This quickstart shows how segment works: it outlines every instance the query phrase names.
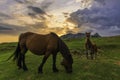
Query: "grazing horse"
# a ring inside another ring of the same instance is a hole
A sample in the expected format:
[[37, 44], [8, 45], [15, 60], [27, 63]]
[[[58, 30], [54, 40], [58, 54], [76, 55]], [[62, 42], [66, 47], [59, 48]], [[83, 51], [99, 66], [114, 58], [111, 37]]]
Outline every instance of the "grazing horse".
[[86, 41], [85, 45], [86, 51], [86, 56], [88, 60], [88, 56], [89, 52], [91, 56], [91, 59], [94, 59], [97, 55], [97, 48], [96, 44], [93, 44], [90, 39], [90, 32], [86, 32]]
[[56, 34], [52, 32], [48, 34], [44, 35], [34, 33], [30, 32], [25, 32], [27, 33], [22, 33], [19, 37], [19, 41], [17, 47], [15, 51], [8, 59], [8, 60], [12, 57], [14, 56], [13, 60], [17, 61], [17, 65], [20, 70], [21, 68], [25, 71], [28, 70], [28, 69], [25, 63], [25, 53], [29, 50], [33, 53], [37, 55], [44, 55], [43, 60], [42, 58], [42, 63], [40, 65], [38, 69], [38, 73], [43, 73], [43, 68], [44, 64], [50, 55], [51, 54], [52, 54], [53, 60], [53, 68], [52, 66], [53, 72], [58, 72], [58, 69], [56, 67], [56, 56], [59, 51], [61, 53], [63, 57], [63, 61], [61, 62], [61, 66], [62, 64], [65, 68], [67, 73], [71, 73], [72, 71], [72, 66], [73, 60], [69, 50], [67, 46]]

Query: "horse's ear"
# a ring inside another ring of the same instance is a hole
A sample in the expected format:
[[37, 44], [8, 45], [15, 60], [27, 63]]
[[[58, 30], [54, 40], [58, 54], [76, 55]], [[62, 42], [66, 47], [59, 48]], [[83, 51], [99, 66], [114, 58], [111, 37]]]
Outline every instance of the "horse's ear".
[[84, 32], [87, 34], [89, 32]]
[[84, 34], [91, 34], [91, 32], [87, 32]]

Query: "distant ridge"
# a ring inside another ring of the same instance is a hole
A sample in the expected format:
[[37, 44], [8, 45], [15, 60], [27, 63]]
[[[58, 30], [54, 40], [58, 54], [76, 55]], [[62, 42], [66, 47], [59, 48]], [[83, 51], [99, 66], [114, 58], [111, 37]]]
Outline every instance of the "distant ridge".
[[98, 33], [94, 33], [96, 34], [92, 35], [92, 37], [101, 37]]
[[[85, 33], [77, 33], [75, 34], [69, 33], [64, 35], [63, 35], [60, 37], [64, 39], [65, 38], [69, 39], [72, 38], [81, 38], [85, 37]], [[93, 37], [102, 37], [97, 33], [93, 34], [95, 35], [90, 35]]]

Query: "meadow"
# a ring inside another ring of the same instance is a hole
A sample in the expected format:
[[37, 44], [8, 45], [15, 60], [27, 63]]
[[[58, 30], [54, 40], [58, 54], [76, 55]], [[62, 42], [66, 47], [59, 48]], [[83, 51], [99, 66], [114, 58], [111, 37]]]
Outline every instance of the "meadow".
[[57, 60], [57, 67], [59, 70], [59, 72], [57, 73], [53, 73], [52, 70], [52, 56], [50, 56], [46, 63], [45, 63], [43, 71], [43, 74], [38, 74], [37, 71], [38, 67], [40, 64], [43, 57], [44, 56], [38, 56], [33, 54], [29, 51], [27, 52], [26, 57], [26, 63], [29, 70], [26, 72], [25, 72], [22, 70], [18, 70], [16, 64], [16, 63], [11, 60], [7, 61], [5, 61], [14, 51], [16, 47], [17, 43], [1, 43], [0, 46], [0, 80], [119, 80], [120, 78], [120, 36], [115, 36], [117, 37], [108, 37], [92, 38], [91, 40], [96, 43], [99, 49], [97, 58], [94, 60], [86, 59], [85, 54], [85, 50], [84, 46], [85, 40], [84, 38], [76, 39], [64, 39], [65, 42], [68, 46], [70, 50], [74, 60], [73, 67], [73, 73], [69, 74], [66, 73], [64, 69], [60, 64], [60, 63], [62, 60], [63, 59], [60, 53], [58, 53]]

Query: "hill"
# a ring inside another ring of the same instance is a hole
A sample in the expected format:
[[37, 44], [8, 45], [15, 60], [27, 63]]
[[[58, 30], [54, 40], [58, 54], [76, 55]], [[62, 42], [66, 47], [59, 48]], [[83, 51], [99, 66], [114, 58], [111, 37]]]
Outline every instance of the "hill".
[[[85, 33], [75, 33], [77, 34], [67, 33], [69, 34], [62, 35], [61, 38], [66, 39], [77, 38], [81, 38], [85, 37]], [[102, 37], [97, 33], [96, 33], [91, 36], [93, 37]]]
[[[117, 37], [107, 37], [91, 38], [92, 41], [96, 43], [100, 50], [99, 50], [98, 54], [97, 59], [93, 60], [90, 60], [86, 59], [84, 52], [85, 52], [84, 46], [85, 40], [84, 38], [78, 39], [73, 39], [69, 41], [65, 40], [64, 40], [65, 42], [68, 46], [72, 54], [74, 60], [73, 69], [73, 73], [71, 74], [67, 74], [64, 69], [60, 64], [60, 63], [62, 60], [63, 59], [60, 53], [58, 53], [57, 60], [57, 66], [59, 70], [59, 72], [57, 73], [53, 73], [52, 70], [52, 59], [51, 55], [45, 64], [43, 72], [44, 70], [44, 73], [42, 74], [38, 74], [37, 71], [38, 67], [40, 64], [42, 60], [43, 56], [39, 56], [32, 54], [28, 51], [26, 55], [26, 63], [28, 67], [29, 71], [25, 72], [22, 70], [18, 70], [15, 63], [11, 60], [7, 62], [5, 61], [14, 51], [17, 44], [15, 43], [8, 43], [0, 44], [0, 80], [50, 80], [48, 79], [53, 80], [119, 80], [120, 78], [120, 40], [120, 36], [115, 36]], [[76, 53], [78, 54], [75, 54]]]

